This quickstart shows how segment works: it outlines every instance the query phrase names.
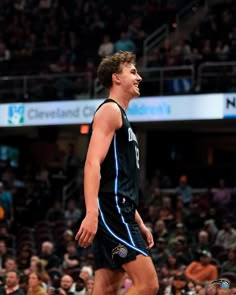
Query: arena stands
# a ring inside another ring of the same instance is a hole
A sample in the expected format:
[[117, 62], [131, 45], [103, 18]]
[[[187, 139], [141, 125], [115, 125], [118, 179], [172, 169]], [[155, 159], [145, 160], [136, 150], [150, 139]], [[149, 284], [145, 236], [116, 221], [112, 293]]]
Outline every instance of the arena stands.
[[[156, 47], [149, 56], [147, 67], [142, 69], [143, 39], [154, 30], [153, 23], [158, 27], [167, 21], [174, 32], [172, 25], [177, 11], [189, 1], [131, 0], [127, 6], [127, 1], [83, 0], [0, 0], [0, 102], [60, 100], [87, 98], [96, 98], [100, 93], [92, 88], [96, 75], [95, 68], [105, 49], [110, 50], [127, 44], [136, 50], [141, 73], [144, 78], [143, 95], [224, 91], [235, 91], [235, 77], [236, 73], [235, 46], [236, 26], [234, 17], [236, 6], [233, 0], [224, 1], [210, 7], [204, 22], [200, 23], [190, 34], [169, 47], [167, 41]], [[5, 201], [3, 208], [7, 213], [0, 221], [0, 294], [4, 294], [7, 284], [6, 275], [10, 270], [17, 274], [16, 283], [14, 287], [18, 287], [17, 275], [23, 294], [27, 294], [29, 288], [28, 279], [31, 272], [40, 273], [40, 282], [47, 294], [91, 295], [94, 281], [93, 259], [92, 248], [82, 249], [75, 244], [74, 236], [84, 215], [83, 193], [81, 169], [83, 165], [73, 154], [73, 145], [68, 146], [70, 152], [60, 151], [53, 151], [54, 161], [41, 166], [33, 162], [23, 143], [21, 148], [25, 150], [24, 161], [13, 165], [1, 162], [0, 169], [1, 190], [0, 199]], [[201, 182], [206, 177], [196, 171], [194, 175], [182, 175], [178, 169], [174, 175], [163, 170], [150, 171], [140, 189], [140, 212], [155, 238], [155, 245], [150, 251], [159, 277], [160, 287], [159, 295], [177, 294], [200, 295], [234, 295], [236, 291], [236, 193], [233, 174], [229, 185], [227, 181], [231, 171], [211, 183]], [[230, 281], [230, 288], [224, 290], [218, 286], [209, 290], [209, 282], [219, 278], [224, 278]], [[124, 294], [133, 283], [126, 275], [119, 294]], [[193, 265], [200, 267], [199, 273], [192, 273]], [[69, 198], [64, 198], [65, 188], [70, 190]], [[109, 36], [105, 41], [106, 46], [99, 50], [105, 36]], [[163, 83], [160, 77], [163, 73], [167, 76]], [[208, 269], [213, 270], [213, 275], [208, 276]], [[74, 180], [79, 174], [80, 180]], [[200, 182], [203, 187], [196, 187]]]

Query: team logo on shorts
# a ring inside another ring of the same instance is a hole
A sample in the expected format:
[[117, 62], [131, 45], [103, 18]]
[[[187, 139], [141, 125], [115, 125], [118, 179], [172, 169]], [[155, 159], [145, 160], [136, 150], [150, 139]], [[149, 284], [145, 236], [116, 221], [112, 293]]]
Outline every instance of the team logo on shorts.
[[223, 289], [228, 289], [230, 286], [230, 284], [228, 280], [224, 279], [217, 279], [219, 280], [215, 280], [210, 283], [210, 285], [218, 285]]
[[127, 248], [124, 246], [120, 244], [112, 250], [112, 260], [114, 255], [118, 255], [122, 258], [125, 258], [127, 256], [128, 252]]

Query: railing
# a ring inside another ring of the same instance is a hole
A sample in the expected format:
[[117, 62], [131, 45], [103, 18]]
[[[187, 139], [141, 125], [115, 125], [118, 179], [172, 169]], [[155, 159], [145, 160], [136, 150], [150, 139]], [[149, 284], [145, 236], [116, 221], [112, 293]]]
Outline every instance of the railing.
[[26, 76], [6, 76], [0, 77], [0, 100], [3, 101], [9, 102], [33, 100], [37, 101], [42, 100], [42, 101], [53, 100], [57, 100], [78, 99], [81, 97], [86, 98], [90, 98], [92, 94], [93, 86], [93, 82], [91, 74], [88, 72], [80, 72], [82, 73], [64, 74], [49, 74]]
[[142, 89], [141, 90], [142, 95], [149, 96], [166, 94], [167, 95], [173, 94], [190, 93], [192, 85], [194, 85], [195, 74], [194, 67], [190, 65], [191, 66], [179, 66], [167, 67], [163, 67], [143, 68], [138, 70], [143, 79], [142, 83], [140, 84]]
[[160, 42], [161, 42], [168, 38], [168, 36], [169, 30], [168, 25], [164, 24], [164, 25], [157, 29], [144, 40], [143, 45], [143, 66], [145, 67], [147, 64], [147, 60], [148, 56], [152, 49], [158, 46]]
[[[190, 65], [191, 66], [185, 66], [163, 67], [144, 67], [139, 69], [139, 73], [143, 79], [141, 84], [141, 91], [142, 95], [149, 96], [168, 94], [176, 94], [179, 87], [179, 93], [189, 93], [191, 89], [187, 87], [195, 84], [195, 72], [194, 67]], [[99, 83], [96, 79], [96, 86], [94, 90], [94, 97], [104, 97], [104, 89]]]
[[[170, 34], [169, 30], [169, 26], [168, 24], [164, 24], [159, 28], [158, 28], [144, 40], [143, 45], [143, 67], [147, 67], [147, 59], [150, 52], [162, 42], [169, 39], [169, 34]], [[190, 14], [195, 13], [193, 7], [197, 5], [198, 1], [197, 0], [193, 0], [188, 4], [181, 9], [177, 14], [176, 12], [176, 16], [177, 32], [179, 27], [179, 26], [183, 19], [190, 15]], [[208, 1], [210, 1], [211, 0], [206, 0], [205, 7], [208, 7]]]
[[[33, 76], [8, 76], [0, 77], [0, 101], [9, 103], [12, 102], [24, 102], [61, 100], [86, 99], [103, 97], [107, 96], [107, 92], [100, 84], [96, 78], [94, 81], [89, 73], [76, 73], [72, 74], [52, 74]], [[194, 68], [191, 66], [178, 66], [174, 67], [146, 68], [138, 69], [143, 79], [141, 86], [143, 88], [142, 95], [154, 95], [171, 94], [166, 84], [172, 81], [179, 83], [178, 80], [194, 81]]]
[[197, 81], [197, 87], [198, 91], [205, 92], [226, 92], [235, 91], [236, 87], [236, 61], [229, 61], [227, 62], [209, 62], [203, 63], [199, 66], [198, 70]]

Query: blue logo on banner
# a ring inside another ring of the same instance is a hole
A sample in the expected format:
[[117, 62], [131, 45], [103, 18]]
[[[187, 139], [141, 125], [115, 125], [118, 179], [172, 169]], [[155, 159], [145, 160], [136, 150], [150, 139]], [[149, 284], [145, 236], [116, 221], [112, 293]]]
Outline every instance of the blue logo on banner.
[[8, 110], [8, 121], [9, 125], [15, 126], [20, 125], [22, 125], [24, 122], [24, 105], [22, 104], [11, 104], [13, 105], [9, 105]]

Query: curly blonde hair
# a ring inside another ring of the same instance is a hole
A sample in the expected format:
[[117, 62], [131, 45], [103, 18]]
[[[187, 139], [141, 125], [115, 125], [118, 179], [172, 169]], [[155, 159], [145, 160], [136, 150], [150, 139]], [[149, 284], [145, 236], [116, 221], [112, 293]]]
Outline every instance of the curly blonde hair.
[[126, 51], [120, 51], [110, 56], [106, 56], [108, 57], [103, 58], [98, 67], [97, 73], [99, 81], [104, 87], [109, 89], [112, 85], [112, 74], [115, 73], [119, 73], [122, 71], [121, 66], [121, 64], [128, 63], [136, 64], [136, 56], [132, 52]]

